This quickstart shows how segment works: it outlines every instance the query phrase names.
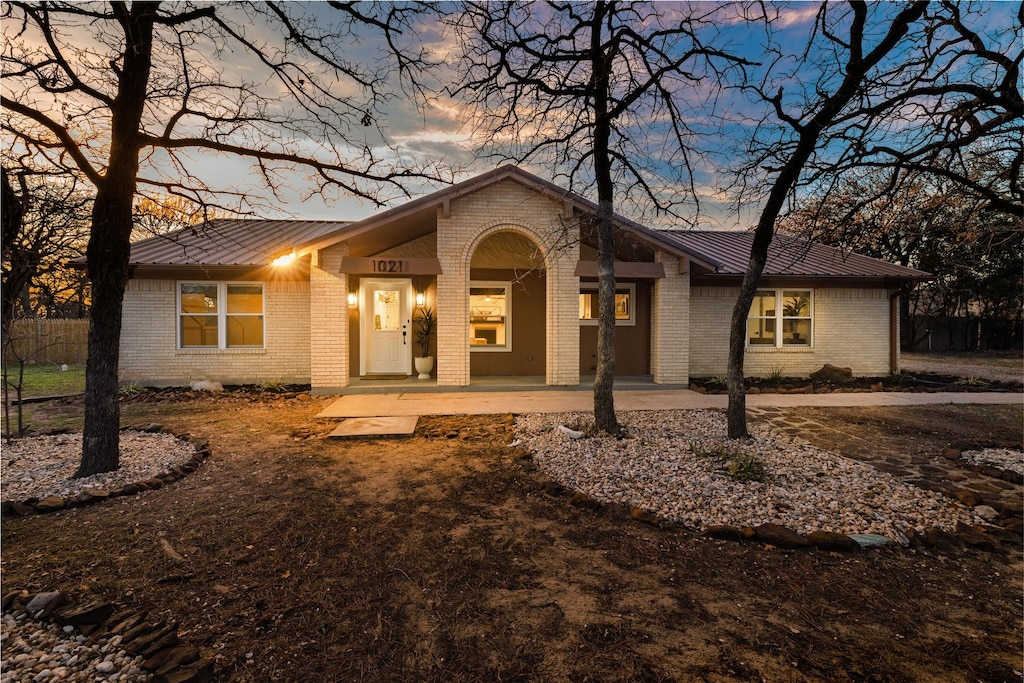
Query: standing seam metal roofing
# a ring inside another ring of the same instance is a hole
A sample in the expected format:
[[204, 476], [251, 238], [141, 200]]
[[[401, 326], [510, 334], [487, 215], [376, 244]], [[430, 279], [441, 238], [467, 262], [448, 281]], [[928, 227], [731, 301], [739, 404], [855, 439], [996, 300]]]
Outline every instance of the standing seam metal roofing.
[[351, 222], [337, 221], [238, 219], [216, 219], [206, 224], [146, 239], [131, 245], [130, 263], [134, 265], [186, 266], [193, 265], [220, 266], [252, 266], [267, 265], [271, 259], [292, 247], [314, 240], [326, 234], [340, 230]]
[[[841, 277], [895, 278], [900, 279], [929, 279], [930, 274], [849, 251], [776, 232], [769, 249], [768, 257], [763, 276]], [[657, 231], [658, 235], [683, 250], [721, 264], [714, 273], [721, 275], [741, 275], [746, 272], [753, 240], [753, 232], [701, 231]]]

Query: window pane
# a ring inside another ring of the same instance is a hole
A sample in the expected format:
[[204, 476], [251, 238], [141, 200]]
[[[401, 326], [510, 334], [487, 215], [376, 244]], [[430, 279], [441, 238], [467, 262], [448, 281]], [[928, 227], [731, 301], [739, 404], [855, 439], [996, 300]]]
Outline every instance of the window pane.
[[508, 288], [504, 286], [475, 286], [470, 288], [470, 346], [501, 347], [508, 347]]
[[756, 293], [749, 312], [749, 317], [770, 317], [775, 315], [775, 292], [760, 291]]
[[809, 318], [811, 314], [810, 309], [810, 291], [783, 291], [783, 315], [786, 317], [805, 317]]
[[775, 322], [774, 318], [749, 318], [747, 322], [748, 345], [775, 345]]
[[401, 325], [400, 294], [399, 290], [375, 290], [373, 299], [374, 331], [398, 331]]
[[587, 292], [579, 294], [579, 320], [594, 320], [598, 319], [597, 300], [596, 293], [592, 292]]
[[227, 313], [232, 314], [244, 313], [259, 314], [263, 312], [263, 291], [260, 285], [229, 285], [227, 287]]
[[615, 296], [615, 318], [618, 320], [630, 320], [630, 296], [628, 291], [625, 292], [617, 292]]
[[217, 284], [181, 284], [181, 313], [217, 313]]
[[783, 346], [798, 346], [810, 344], [811, 324], [811, 319], [786, 319], [783, 323]]
[[754, 297], [747, 322], [747, 333], [748, 345], [775, 345], [775, 293], [770, 291], [758, 291]]
[[261, 347], [263, 343], [263, 316], [247, 315], [226, 317], [227, 335], [227, 347]]
[[181, 317], [181, 347], [217, 347], [218, 341], [217, 316], [199, 316], [187, 315]]

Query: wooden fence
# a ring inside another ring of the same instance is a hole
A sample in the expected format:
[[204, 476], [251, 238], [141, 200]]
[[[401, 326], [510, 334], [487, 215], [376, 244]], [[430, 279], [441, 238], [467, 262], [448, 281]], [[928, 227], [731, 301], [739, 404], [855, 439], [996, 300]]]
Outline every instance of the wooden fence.
[[39, 318], [15, 320], [12, 324], [10, 338], [4, 349], [3, 356], [5, 364], [20, 360], [61, 364], [82, 364], [86, 362], [89, 321], [84, 319], [58, 319]]

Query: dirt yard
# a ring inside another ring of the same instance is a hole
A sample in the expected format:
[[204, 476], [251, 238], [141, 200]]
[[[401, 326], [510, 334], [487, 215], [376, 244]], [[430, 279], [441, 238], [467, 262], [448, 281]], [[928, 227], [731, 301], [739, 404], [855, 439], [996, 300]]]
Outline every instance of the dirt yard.
[[[543, 476], [509, 443], [512, 417], [425, 418], [413, 438], [384, 441], [328, 441], [322, 438], [335, 425], [313, 419], [326, 400], [261, 400], [227, 397], [123, 405], [125, 424], [156, 423], [209, 440], [214, 455], [199, 471], [161, 490], [56, 514], [3, 521], [3, 587], [96, 593], [180, 622], [181, 636], [215, 658], [223, 681], [1021, 681], [1022, 661], [1022, 560], [1020, 549], [937, 551], [891, 549], [844, 555], [812, 551], [785, 551], [707, 538], [680, 528], [663, 528], [573, 506], [569, 497], [545, 494]], [[970, 442], [979, 440], [979, 416], [988, 416], [984, 429], [996, 442], [1021, 441], [1021, 411], [1007, 411], [998, 419], [965, 405], [923, 412], [891, 410], [903, 433], [913, 426], [916, 447], [941, 453], [955, 438], [956, 425], [970, 426]], [[883, 449], [901, 447], [887, 437], [884, 416], [847, 409], [832, 416], [818, 409], [815, 420], [841, 420]], [[33, 405], [29, 419], [37, 426], [80, 427], [81, 404]]]

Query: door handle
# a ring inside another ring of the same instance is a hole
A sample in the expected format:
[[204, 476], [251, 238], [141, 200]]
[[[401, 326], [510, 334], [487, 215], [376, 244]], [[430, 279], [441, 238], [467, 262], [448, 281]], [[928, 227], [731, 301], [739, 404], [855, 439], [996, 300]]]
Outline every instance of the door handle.
[[403, 345], [407, 345], [407, 325], [405, 324], [404, 323], [402, 327]]

